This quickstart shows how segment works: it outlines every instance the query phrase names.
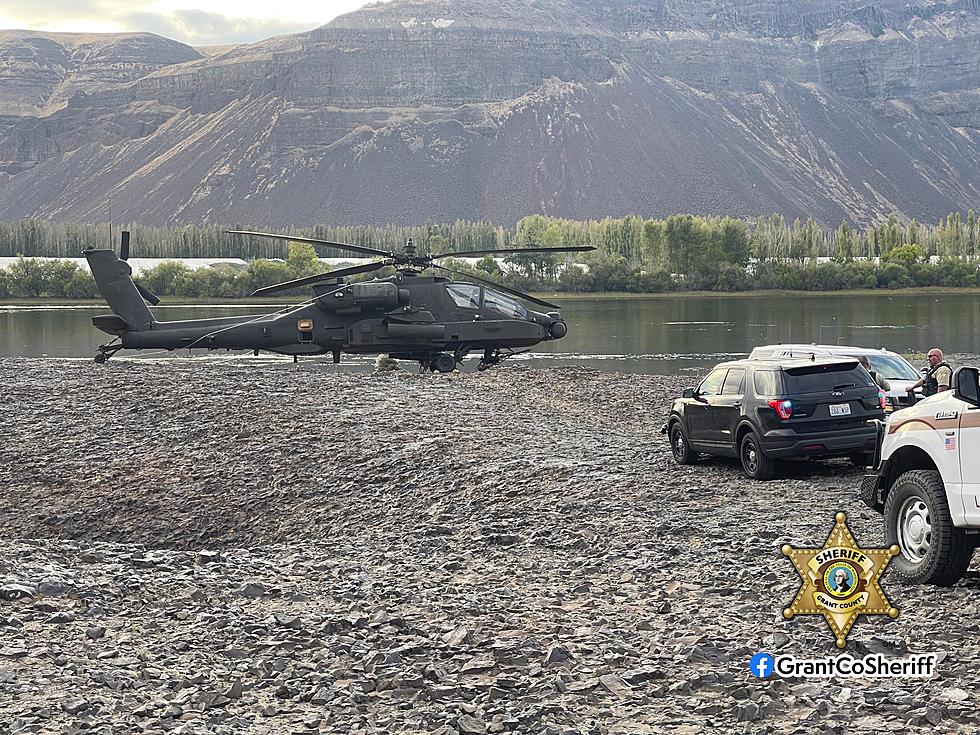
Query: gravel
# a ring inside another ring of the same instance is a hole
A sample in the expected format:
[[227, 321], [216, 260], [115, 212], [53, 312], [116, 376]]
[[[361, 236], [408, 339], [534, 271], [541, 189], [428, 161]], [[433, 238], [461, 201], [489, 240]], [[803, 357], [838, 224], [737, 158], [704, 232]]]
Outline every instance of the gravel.
[[980, 659], [976, 572], [952, 589], [883, 585], [902, 615], [861, 618], [848, 639], [851, 653], [946, 652], [938, 678], [927, 682], [809, 679], [758, 681], [748, 673], [748, 658], [760, 649], [811, 657], [837, 654], [824, 620], [810, 616], [785, 622], [780, 613], [798, 589], [798, 577], [778, 548], [822, 543], [840, 509], [864, 546], [881, 544], [881, 519], [855, 499], [860, 473], [844, 461], [788, 465], [784, 479], [762, 484], [745, 480], [734, 460], [705, 460], [692, 467], [677, 467], [659, 430], [670, 402], [689, 378], [609, 374], [574, 367], [546, 370], [504, 366], [479, 374], [340, 374], [321, 364], [253, 365], [247, 360], [112, 361], [100, 367], [88, 361], [7, 359], [0, 369], [0, 733], [299, 733], [303, 732], [576, 733], [663, 733], [976, 732], [980, 719], [973, 702]]

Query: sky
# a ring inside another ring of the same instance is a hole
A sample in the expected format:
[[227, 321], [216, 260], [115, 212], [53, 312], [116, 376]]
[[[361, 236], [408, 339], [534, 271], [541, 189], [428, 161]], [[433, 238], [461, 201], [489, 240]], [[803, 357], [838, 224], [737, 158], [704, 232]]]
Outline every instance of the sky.
[[361, 7], [367, 0], [237, 0], [1, 0], [0, 5], [0, 29], [16, 29], [65, 32], [108, 33], [141, 31], [154, 33], [195, 46], [218, 45], [252, 42], [279, 35], [307, 30], [321, 26], [337, 16]]

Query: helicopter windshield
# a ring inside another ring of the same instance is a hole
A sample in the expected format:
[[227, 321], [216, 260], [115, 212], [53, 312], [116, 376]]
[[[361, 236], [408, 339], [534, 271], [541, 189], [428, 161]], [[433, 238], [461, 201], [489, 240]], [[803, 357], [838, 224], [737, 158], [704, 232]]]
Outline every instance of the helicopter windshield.
[[516, 300], [498, 292], [488, 288], [484, 288], [484, 298], [483, 303], [484, 307], [494, 310], [510, 318], [525, 319], [528, 317], [528, 311], [521, 303]]
[[478, 309], [480, 302], [480, 287], [472, 284], [462, 283], [452, 283], [447, 286], [448, 292], [458, 307], [465, 308]]

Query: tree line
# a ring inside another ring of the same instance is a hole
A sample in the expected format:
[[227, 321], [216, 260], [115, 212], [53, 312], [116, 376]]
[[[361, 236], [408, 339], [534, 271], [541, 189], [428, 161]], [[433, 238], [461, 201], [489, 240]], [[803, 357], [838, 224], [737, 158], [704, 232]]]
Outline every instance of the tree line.
[[[646, 220], [637, 216], [581, 221], [534, 215], [520, 219], [512, 232], [486, 221], [410, 227], [313, 227], [282, 233], [397, 251], [411, 237], [421, 252], [440, 253], [504, 247], [524, 248], [575, 246], [595, 247], [593, 252], [568, 254], [518, 253], [505, 257], [505, 268], [489, 256], [473, 264], [455, 260], [452, 268], [495, 279], [522, 290], [662, 292], [680, 290], [736, 291], [754, 289], [824, 290], [921, 286], [978, 286], [978, 220], [971, 209], [964, 218], [955, 212], [933, 225], [900, 221], [895, 215], [873, 227], [858, 229], [844, 223], [832, 231], [819, 227], [813, 219], [788, 223], [778, 213], [751, 222], [737, 218], [682, 215]], [[344, 257], [345, 252], [255, 237], [236, 237], [233, 251], [225, 227], [140, 228], [132, 225], [134, 257], [247, 257], [244, 269], [227, 264], [193, 270], [176, 261], [165, 262], [139, 277], [142, 283], [161, 296], [232, 298], [246, 296], [257, 288], [325, 270], [316, 257]], [[40, 261], [24, 258], [0, 272], [0, 298], [24, 296], [97, 297], [94, 281], [85, 269], [65, 261]], [[107, 233], [100, 241], [99, 228], [33, 220], [0, 224], [0, 254], [62, 256], [77, 255], [83, 247], [107, 245]]]

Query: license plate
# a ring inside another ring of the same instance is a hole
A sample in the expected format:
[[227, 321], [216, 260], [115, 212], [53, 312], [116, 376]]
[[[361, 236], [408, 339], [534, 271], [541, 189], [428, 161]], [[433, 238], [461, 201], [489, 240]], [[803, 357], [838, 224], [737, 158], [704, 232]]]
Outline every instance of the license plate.
[[845, 416], [851, 414], [851, 408], [849, 403], [845, 403], [841, 404], [833, 404], [829, 406], [831, 416]]

